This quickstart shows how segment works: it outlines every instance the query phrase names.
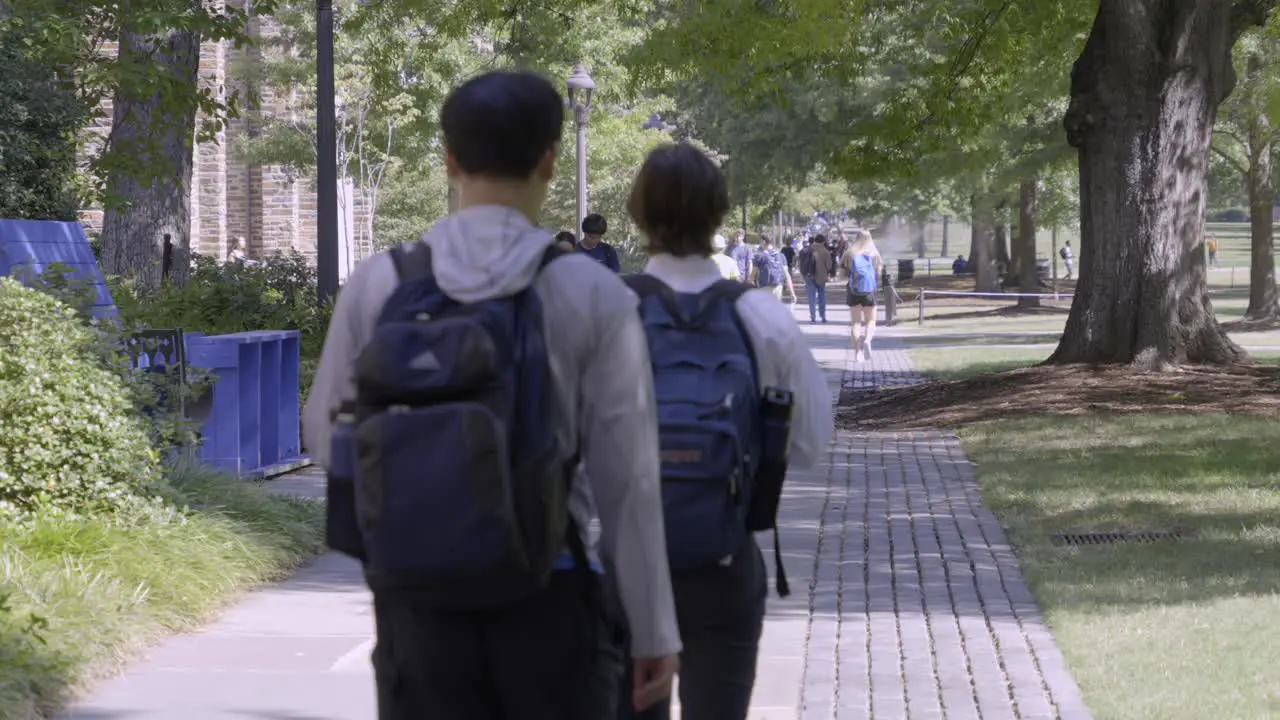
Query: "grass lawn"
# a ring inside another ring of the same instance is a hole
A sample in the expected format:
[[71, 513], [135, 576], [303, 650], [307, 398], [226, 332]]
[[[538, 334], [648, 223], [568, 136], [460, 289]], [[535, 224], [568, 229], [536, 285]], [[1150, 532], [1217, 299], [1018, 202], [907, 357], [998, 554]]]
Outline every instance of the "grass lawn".
[[933, 348], [927, 347], [912, 347], [908, 353], [915, 368], [924, 375], [942, 380], [963, 380], [980, 375], [1005, 371], [1036, 364], [1046, 359], [1051, 351], [1043, 348], [975, 347], [957, 347]]
[[196, 468], [174, 473], [172, 498], [174, 510], [151, 516], [116, 521], [44, 519], [24, 525], [0, 527], [0, 720], [29, 720], [57, 705], [78, 684], [118, 669], [130, 654], [158, 636], [196, 626], [237, 594], [262, 582], [281, 578], [320, 549], [323, 510], [319, 504], [275, 496], [260, 486]]
[[[1095, 717], [1101, 720], [1199, 720], [1210, 718], [1245, 720], [1280, 717], [1280, 444], [1280, 419], [1190, 413], [1177, 415], [1092, 416], [995, 422], [961, 429], [961, 438], [977, 469], [985, 500], [1006, 528], [1028, 579]], [[1166, 530], [1193, 529], [1199, 536], [1192, 540], [1065, 549], [1051, 546], [1050, 535], [1057, 532], [1125, 529]]]
[[[921, 344], [910, 347], [908, 354], [915, 368], [924, 375], [941, 380], [963, 380], [985, 374], [1002, 372], [1036, 364], [1045, 360], [1052, 353], [1052, 348], [1036, 347], [1021, 348], [1015, 347], [985, 347], [980, 344], [969, 346], [948, 345], [936, 347]], [[1258, 362], [1280, 365], [1280, 351], [1270, 350], [1260, 350], [1249, 353]], [[1002, 339], [993, 339], [996, 343]]]

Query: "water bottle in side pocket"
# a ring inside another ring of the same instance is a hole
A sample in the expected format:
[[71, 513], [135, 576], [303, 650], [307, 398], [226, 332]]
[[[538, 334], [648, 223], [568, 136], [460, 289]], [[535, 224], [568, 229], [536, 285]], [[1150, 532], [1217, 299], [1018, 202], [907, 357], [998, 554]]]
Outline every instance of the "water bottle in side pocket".
[[789, 391], [776, 388], [765, 388], [760, 406], [761, 418], [761, 457], [747, 513], [747, 526], [750, 531], [757, 532], [770, 529], [775, 526], [780, 499], [787, 469], [791, 422], [794, 400], [793, 394]]
[[327, 472], [326, 495], [327, 499], [326, 516], [326, 544], [332, 549], [360, 560], [364, 560], [365, 552], [363, 538], [358, 523], [355, 482], [356, 464], [355, 432], [356, 428], [356, 417], [353, 408], [344, 404], [335, 414], [332, 427], [330, 455], [330, 465]]

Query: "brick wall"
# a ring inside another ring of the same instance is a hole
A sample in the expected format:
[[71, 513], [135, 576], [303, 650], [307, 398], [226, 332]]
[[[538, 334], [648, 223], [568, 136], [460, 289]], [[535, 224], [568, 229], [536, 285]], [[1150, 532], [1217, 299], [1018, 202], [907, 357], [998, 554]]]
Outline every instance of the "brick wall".
[[[231, 119], [213, 138], [196, 144], [191, 195], [191, 243], [194, 251], [224, 259], [237, 237], [246, 237], [253, 257], [263, 257], [294, 250], [314, 261], [316, 254], [316, 191], [314, 178], [282, 166], [247, 163], [237, 148], [244, 138], [253, 136], [267, 118], [283, 117], [298, 121], [297, 90], [280, 93], [261, 87], [259, 107], [241, 106], [240, 118]], [[237, 92], [243, 100], [250, 90], [237, 68], [262, 58], [262, 53], [280, 51], [261, 47], [237, 49], [230, 43], [204, 42], [201, 49], [200, 82], [224, 99]], [[111, 128], [110, 100], [105, 102], [102, 115], [85, 133], [85, 157], [96, 150]], [[271, 17], [255, 17], [250, 20], [250, 33], [263, 39], [279, 36], [280, 25]], [[91, 232], [101, 225], [102, 210], [90, 208], [82, 212], [82, 221]], [[247, 9], [253, 0], [215, 0], [218, 6], [232, 5]], [[105, 51], [115, 53], [115, 46]]]

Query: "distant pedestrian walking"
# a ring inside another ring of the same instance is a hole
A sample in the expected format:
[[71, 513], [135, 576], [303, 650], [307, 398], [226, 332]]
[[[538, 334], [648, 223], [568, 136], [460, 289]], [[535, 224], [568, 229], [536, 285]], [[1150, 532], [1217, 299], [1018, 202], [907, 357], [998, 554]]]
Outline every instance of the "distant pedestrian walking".
[[739, 229], [734, 235], [734, 239], [729, 245], [725, 254], [735, 261], [738, 266], [740, 279], [745, 282], [750, 282], [752, 275], [752, 250], [746, 242], [746, 232]]
[[728, 244], [726, 238], [722, 235], [718, 234], [713, 237], [713, 253], [710, 258], [715, 262], [721, 273], [723, 278], [733, 280], [742, 281], [743, 279], [736, 261], [728, 256], [725, 252]]
[[869, 231], [858, 231], [841, 261], [841, 266], [848, 275], [847, 301], [852, 313], [851, 324], [851, 343], [856, 363], [871, 359], [872, 345], [876, 327], [876, 294], [883, 269], [883, 261]]
[[590, 214], [583, 220], [582, 225], [583, 238], [579, 248], [584, 253], [616, 273], [620, 272], [620, 264], [615, 248], [610, 244], [603, 241], [603, 237], [607, 230], [607, 222], [604, 217], [598, 214]]
[[569, 231], [560, 231], [554, 238], [557, 246], [562, 250], [568, 252], [577, 252], [577, 244], [575, 234]]
[[1071, 246], [1070, 241], [1065, 241], [1063, 247], [1059, 250], [1059, 254], [1064, 263], [1066, 279], [1072, 279], [1073, 275], [1073, 264], [1074, 258]]
[[1209, 234], [1206, 245], [1208, 254], [1209, 266], [1217, 266], [1218, 262], [1218, 257], [1219, 245], [1217, 237], [1213, 234]]
[[826, 238], [821, 234], [809, 239], [807, 244], [800, 252], [797, 259], [798, 265], [806, 287], [809, 310], [810, 322], [815, 323], [820, 318], [823, 323], [827, 323], [826, 308], [826, 285], [834, 269], [832, 258], [826, 246]]
[[770, 291], [777, 298], [781, 300], [785, 289], [794, 303], [796, 299], [793, 283], [790, 274], [787, 270], [784, 256], [765, 237], [759, 249], [752, 258], [753, 271], [752, 278], [756, 287]]

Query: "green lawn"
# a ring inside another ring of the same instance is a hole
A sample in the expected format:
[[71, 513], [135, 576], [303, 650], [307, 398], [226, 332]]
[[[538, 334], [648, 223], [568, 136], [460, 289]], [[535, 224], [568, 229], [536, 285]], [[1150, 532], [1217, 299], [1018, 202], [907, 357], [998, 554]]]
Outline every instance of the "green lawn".
[[281, 578], [321, 548], [322, 507], [316, 503], [277, 497], [258, 485], [190, 467], [174, 476], [170, 507], [151, 514], [109, 522], [101, 519], [41, 519], [27, 524], [0, 527], [0, 720], [29, 720], [57, 705], [75, 685], [118, 668], [136, 650], [161, 635], [194, 627], [239, 593], [259, 583]]
[[[940, 339], [935, 342], [929, 337], [907, 338], [908, 354], [915, 369], [927, 376], [944, 380], [962, 380], [985, 374], [1006, 371], [1037, 364], [1047, 359], [1052, 352], [1056, 340], [1046, 340], [1042, 335], [1028, 335], [1024, 339], [1037, 344], [1029, 347], [1010, 347], [1018, 343], [1019, 337], [1000, 337], [967, 339], [961, 342]], [[1250, 350], [1251, 356], [1260, 363], [1280, 364], [1280, 349]], [[1263, 340], [1268, 344], [1280, 345], [1266, 333], [1234, 335], [1242, 345]], [[990, 348], [989, 344], [1005, 344]]]
[[[1280, 444], [1280, 419], [1190, 414], [1067, 418], [991, 423], [960, 430], [965, 448], [976, 465], [985, 500], [1008, 531], [1026, 575], [1095, 717], [1101, 720], [1247, 720], [1280, 717]], [[1197, 532], [1196, 540], [1067, 549], [1051, 546], [1050, 535], [1057, 532], [1125, 529], [1168, 530], [1178, 528]]]
[[1038, 348], [988, 348], [976, 346], [959, 348], [953, 347], [940, 348], [918, 347], [910, 349], [908, 353], [916, 370], [929, 377], [946, 380], [961, 380], [984, 374], [1006, 371], [1036, 364], [1046, 359], [1050, 351]]

